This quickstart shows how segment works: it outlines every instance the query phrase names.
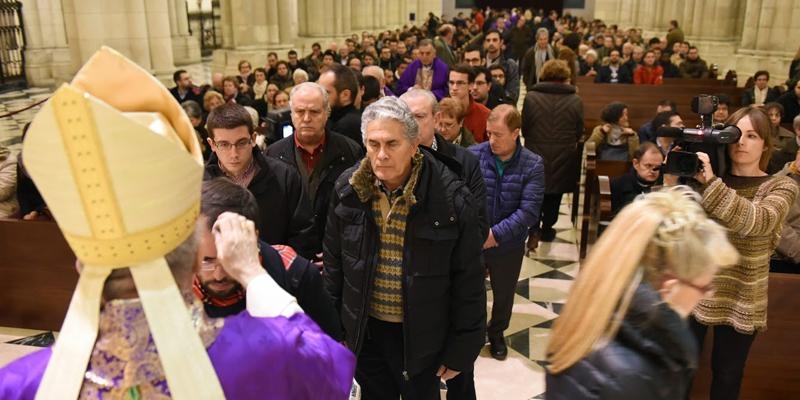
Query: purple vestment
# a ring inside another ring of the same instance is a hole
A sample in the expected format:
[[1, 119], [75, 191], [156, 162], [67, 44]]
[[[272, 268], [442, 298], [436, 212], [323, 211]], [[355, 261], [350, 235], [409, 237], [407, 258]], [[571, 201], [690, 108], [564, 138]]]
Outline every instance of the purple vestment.
[[[448, 86], [449, 74], [449, 68], [447, 64], [437, 57], [433, 60], [433, 74], [431, 87], [431, 91], [435, 96], [438, 101], [449, 94]], [[403, 94], [409, 89], [415, 86], [416, 82], [417, 74], [422, 65], [421, 61], [418, 59], [410, 63], [399, 79], [396, 86], [396, 95], [399, 96]]]
[[[223, 326], [207, 350], [227, 399], [347, 399], [351, 388], [355, 365], [355, 357], [351, 352], [322, 332], [305, 314], [299, 313], [291, 317], [255, 318], [245, 311], [237, 315], [226, 319]], [[33, 399], [51, 355], [49, 348], [25, 356], [0, 369], [0, 400]], [[97, 398], [106, 398], [100, 393]]]

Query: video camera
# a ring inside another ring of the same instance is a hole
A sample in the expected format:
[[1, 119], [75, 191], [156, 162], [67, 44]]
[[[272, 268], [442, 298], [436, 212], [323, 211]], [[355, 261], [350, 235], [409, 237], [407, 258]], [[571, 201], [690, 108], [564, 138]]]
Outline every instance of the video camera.
[[741, 136], [741, 132], [739, 128], [733, 125], [712, 124], [712, 115], [717, 109], [719, 102], [717, 96], [700, 94], [692, 99], [691, 107], [693, 112], [700, 115], [701, 123], [695, 128], [683, 128], [661, 127], [656, 130], [656, 137], [670, 137], [675, 138], [672, 147], [680, 146], [682, 151], [669, 151], [666, 164], [662, 170], [663, 173], [687, 177], [692, 177], [703, 168], [696, 153], [700, 151], [709, 154], [711, 164], [715, 174], [719, 175], [723, 169], [725, 146], [720, 146], [737, 142]]
[[288, 108], [282, 108], [284, 109], [270, 110], [262, 120], [265, 124], [264, 129], [264, 134], [268, 145], [293, 134], [294, 133], [294, 129], [291, 118], [291, 110]]

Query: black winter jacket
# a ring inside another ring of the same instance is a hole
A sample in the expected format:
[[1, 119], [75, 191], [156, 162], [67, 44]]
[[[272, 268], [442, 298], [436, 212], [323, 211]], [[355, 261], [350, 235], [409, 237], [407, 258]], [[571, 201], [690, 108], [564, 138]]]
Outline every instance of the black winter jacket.
[[[270, 244], [282, 244], [289, 245], [305, 258], [312, 259], [321, 249], [321, 244], [314, 230], [311, 217], [311, 205], [306, 195], [298, 172], [286, 164], [276, 159], [265, 157], [255, 147], [252, 152], [255, 162], [259, 165], [259, 170], [250, 183], [247, 188], [254, 196], [258, 204], [260, 215], [260, 221], [254, 221], [259, 231], [260, 239]], [[204, 180], [212, 179], [216, 177], [225, 176], [219, 166], [218, 156], [214, 152], [205, 166]]]
[[[484, 240], [477, 222], [476, 205], [464, 183], [446, 166], [437, 160], [427, 150], [421, 150], [423, 163], [413, 196], [415, 200], [407, 219], [403, 250], [404, 372], [412, 376], [431, 366], [441, 364], [458, 371], [470, 370], [484, 342], [486, 318], [486, 299], [481, 258], [481, 248]], [[372, 210], [371, 197], [361, 200], [359, 193], [368, 195], [376, 190], [374, 175], [366, 158], [361, 164], [346, 171], [337, 180], [328, 220], [324, 244], [324, 281], [340, 314], [348, 347], [358, 355], [364, 340], [377, 259], [378, 233]]]
[[[327, 214], [336, 180], [344, 171], [357, 163], [364, 155], [362, 148], [349, 138], [334, 132], [328, 132], [322, 158], [318, 163], [318, 167], [322, 169], [319, 186], [313, 196], [309, 192], [309, 197], [313, 199], [312, 209], [314, 225], [320, 244], [324, 238], [325, 224], [327, 220]], [[298, 169], [294, 139], [294, 134], [267, 147], [266, 155], [273, 157], [286, 163], [296, 170]]]
[[698, 346], [685, 320], [672, 310], [648, 284], [641, 284], [636, 290], [629, 309], [615, 339], [605, 347], [595, 351], [558, 375], [546, 374], [547, 400], [616, 399], [683, 399], [697, 365]]

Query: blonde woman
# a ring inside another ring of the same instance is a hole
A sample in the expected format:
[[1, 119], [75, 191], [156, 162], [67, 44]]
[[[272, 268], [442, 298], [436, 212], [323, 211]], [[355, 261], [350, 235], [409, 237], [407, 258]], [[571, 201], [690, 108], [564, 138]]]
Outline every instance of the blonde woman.
[[555, 323], [547, 351], [549, 364], [546, 379], [548, 400], [567, 399], [678, 399], [684, 396], [697, 363], [697, 344], [685, 321], [699, 301], [713, 292], [712, 281], [719, 267], [736, 263], [738, 252], [727, 240], [725, 229], [708, 218], [698, 202], [700, 197], [686, 187], [680, 186], [667, 191], [651, 193], [623, 208], [595, 245], [574, 284], [563, 312]]

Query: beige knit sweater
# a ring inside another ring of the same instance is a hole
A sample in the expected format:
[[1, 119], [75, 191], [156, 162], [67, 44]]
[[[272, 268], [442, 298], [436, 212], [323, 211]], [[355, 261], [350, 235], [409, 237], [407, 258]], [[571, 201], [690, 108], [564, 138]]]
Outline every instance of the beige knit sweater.
[[714, 280], [715, 292], [711, 298], [702, 300], [694, 310], [695, 317], [701, 322], [708, 325], [729, 325], [741, 333], [749, 334], [766, 329], [767, 315], [767, 291], [770, 256], [778, 243], [782, 224], [790, 207], [798, 193], [798, 186], [792, 179], [784, 177], [761, 177], [747, 178], [727, 176], [723, 179], [715, 178], [703, 192], [702, 204], [708, 214], [729, 230], [728, 238], [740, 253], [741, 257], [737, 265], [721, 269]]

